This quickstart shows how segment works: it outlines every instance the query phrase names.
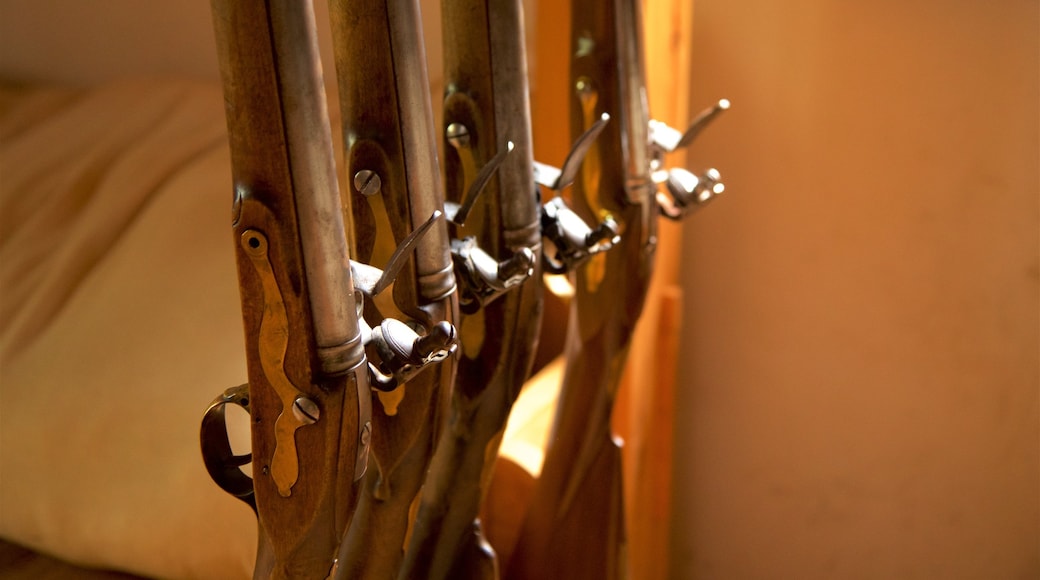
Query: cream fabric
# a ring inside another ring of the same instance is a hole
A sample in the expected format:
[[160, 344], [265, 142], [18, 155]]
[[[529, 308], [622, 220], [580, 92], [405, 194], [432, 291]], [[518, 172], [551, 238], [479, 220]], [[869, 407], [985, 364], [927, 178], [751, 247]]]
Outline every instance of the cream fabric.
[[219, 490], [208, 478], [199, 456], [198, 429], [203, 409], [220, 390], [245, 381], [242, 333], [230, 231], [230, 175], [221, 95], [218, 86], [154, 80], [116, 83], [89, 90], [4, 90], [0, 96], [0, 536], [81, 564], [114, 567], [149, 576], [209, 578], [248, 577], [254, 557], [256, 526], [252, 511]]

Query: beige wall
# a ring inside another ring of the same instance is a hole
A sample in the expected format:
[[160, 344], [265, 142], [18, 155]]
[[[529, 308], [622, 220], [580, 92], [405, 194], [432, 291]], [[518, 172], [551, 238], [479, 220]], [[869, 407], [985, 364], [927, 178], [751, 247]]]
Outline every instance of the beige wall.
[[691, 158], [695, 164], [712, 163], [727, 177], [727, 194], [686, 225], [683, 280], [686, 298], [679, 390], [673, 571], [674, 578], [1040, 578], [1040, 431], [1038, 427], [1038, 272], [1040, 180], [1038, 2], [1027, 0], [992, 2], [921, 0], [828, 1], [698, 0], [695, 20], [694, 107], [727, 95], [734, 109], [702, 136]]
[[[150, 2], [136, 0], [0, 0], [0, 79], [27, 82], [89, 83], [127, 77], [172, 75], [217, 80], [219, 75], [209, 0], [174, 0], [170, 2]], [[431, 82], [438, 85], [441, 76], [440, 51], [439, 3], [432, 0], [421, 0], [429, 53]], [[332, 86], [331, 34], [326, 1], [313, 2], [328, 85]]]
[[218, 73], [209, 0], [175, 0], [168, 2], [148, 2], [140, 0], [0, 0], [0, 73], [5, 80], [48, 81], [85, 83], [129, 76], [171, 74], [216, 78]]

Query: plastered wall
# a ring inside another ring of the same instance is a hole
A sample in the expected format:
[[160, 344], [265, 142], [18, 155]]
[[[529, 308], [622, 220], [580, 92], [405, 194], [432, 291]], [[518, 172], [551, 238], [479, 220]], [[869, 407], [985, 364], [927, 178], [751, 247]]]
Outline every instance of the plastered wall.
[[675, 579], [1040, 578], [1040, 437], [1038, 407], [1040, 195], [1038, 2], [1025, 0], [990, 2], [919, 0], [832, 1], [696, 0], [693, 108], [725, 95], [733, 101], [733, 110], [703, 135], [690, 156], [693, 166], [717, 165], [729, 185], [724, 197], [686, 223], [682, 274], [686, 300], [679, 372], [672, 575]]

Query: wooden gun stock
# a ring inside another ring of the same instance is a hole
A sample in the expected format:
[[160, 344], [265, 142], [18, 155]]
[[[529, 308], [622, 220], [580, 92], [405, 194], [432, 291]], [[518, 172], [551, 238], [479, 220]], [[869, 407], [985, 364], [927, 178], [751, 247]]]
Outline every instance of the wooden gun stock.
[[475, 521], [486, 493], [509, 412], [531, 368], [541, 322], [541, 307], [539, 202], [533, 175], [522, 9], [520, 1], [446, 0], [442, 6], [446, 83], [444, 107], [446, 187], [453, 234], [453, 250], [464, 309], [460, 323], [461, 353], [457, 380], [446, 427], [437, 447], [423, 493], [401, 578], [496, 578], [494, 555]]
[[[252, 472], [260, 534], [255, 578], [320, 578], [329, 575], [341, 536], [351, 518], [356, 496], [356, 482], [366, 468], [369, 379], [354, 297], [311, 8], [308, 2], [265, 2], [254, 0], [213, 0], [213, 9], [225, 98], [234, 185], [233, 226], [241, 292], [249, 381], [247, 402], [252, 420]], [[203, 424], [203, 448], [215, 436]]]
[[592, 147], [573, 188], [572, 208], [589, 221], [611, 219], [619, 225], [620, 240], [611, 250], [596, 255], [576, 270], [565, 354], [567, 361], [557, 413], [543, 468], [506, 578], [527, 579], [538, 577], [603, 579], [624, 577], [624, 534], [620, 446], [610, 432], [610, 417], [630, 339], [640, 313], [652, 270], [656, 208], [650, 191], [649, 166], [639, 158], [645, 155], [646, 118], [640, 115], [640, 100], [630, 107], [631, 91], [642, 79], [638, 52], [631, 52], [631, 45], [640, 39], [623, 37], [620, 9], [639, 0], [619, 0], [603, 6], [579, 1], [572, 3], [571, 136], [585, 132], [603, 111], [614, 119]]
[[[416, 0], [333, 0], [330, 5], [342, 111], [347, 175], [352, 184], [349, 215], [358, 259], [371, 263], [387, 263], [395, 249], [420, 227], [429, 228], [415, 244], [415, 250], [388, 292], [365, 297], [365, 317], [374, 329], [380, 327], [385, 339], [390, 330], [380, 322], [388, 317], [411, 321], [411, 327], [434, 343], [430, 358], [409, 363], [408, 368], [395, 364], [385, 342], [382, 349], [369, 347], [369, 356], [388, 380], [377, 380], [378, 400], [373, 406], [373, 467], [366, 479], [356, 514], [339, 552], [337, 578], [395, 578], [401, 563], [413, 504], [422, 486], [453, 383], [455, 371], [454, 327], [459, 307], [445, 220], [435, 218], [443, 211], [444, 199], [438, 166], [419, 9]], [[406, 383], [393, 377], [395, 370], [415, 376]], [[444, 361], [425, 370], [421, 367], [440, 360]]]
[[626, 559], [620, 440], [611, 433], [611, 416], [626, 360], [652, 277], [659, 214], [674, 220], [700, 206], [723, 190], [714, 169], [699, 178], [682, 169], [663, 170], [663, 155], [689, 143], [708, 121], [729, 105], [724, 101], [681, 133], [649, 118], [645, 87], [641, 2], [637, 0], [572, 0], [570, 103], [572, 136], [588, 130], [604, 112], [615, 119], [593, 146], [573, 189], [572, 208], [588, 220], [610, 220], [617, 224], [620, 241], [609, 251], [595, 255], [577, 270], [565, 350], [567, 361], [557, 413], [545, 461], [507, 576], [512, 580], [546, 577], [603, 579], [629, 577]]

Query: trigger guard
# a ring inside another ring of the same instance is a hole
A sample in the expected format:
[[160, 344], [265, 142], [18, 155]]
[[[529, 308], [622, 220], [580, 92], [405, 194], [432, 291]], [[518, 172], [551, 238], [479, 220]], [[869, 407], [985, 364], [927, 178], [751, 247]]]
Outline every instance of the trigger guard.
[[249, 413], [249, 402], [248, 383], [228, 389], [214, 399], [205, 412], [201, 425], [200, 432], [201, 447], [204, 464], [211, 478], [223, 490], [244, 502], [257, 512], [253, 480], [239, 468], [243, 463], [237, 460], [252, 456], [236, 456], [231, 448], [227, 430], [225, 407], [229, 403], [238, 405]]

